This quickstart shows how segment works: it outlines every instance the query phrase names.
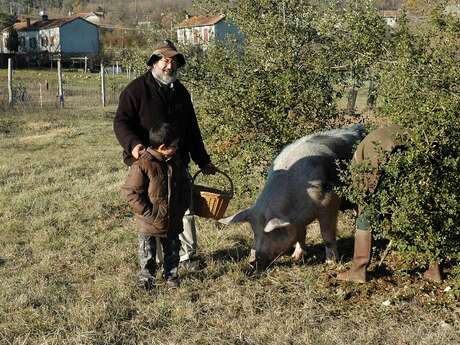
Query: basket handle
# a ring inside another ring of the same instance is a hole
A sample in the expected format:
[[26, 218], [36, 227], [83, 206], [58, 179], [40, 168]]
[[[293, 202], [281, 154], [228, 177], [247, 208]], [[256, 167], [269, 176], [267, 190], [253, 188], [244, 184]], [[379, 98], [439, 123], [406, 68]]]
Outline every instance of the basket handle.
[[[230, 184], [230, 197], [232, 198], [234, 194], [234, 187], [233, 182], [229, 176], [224, 172], [218, 169], [216, 169], [216, 172], [221, 174], [226, 177]], [[200, 171], [196, 172], [192, 178], [192, 185], [193, 187], [196, 178], [200, 173], [204, 173], [203, 172], [202, 170], [198, 170]]]

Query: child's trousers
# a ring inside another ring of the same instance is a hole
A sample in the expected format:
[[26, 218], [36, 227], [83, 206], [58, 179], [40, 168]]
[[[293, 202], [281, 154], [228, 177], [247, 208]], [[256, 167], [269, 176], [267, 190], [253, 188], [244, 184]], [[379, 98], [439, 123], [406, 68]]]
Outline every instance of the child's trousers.
[[[138, 252], [140, 268], [139, 279], [142, 282], [155, 279], [156, 265], [156, 237], [154, 236], [139, 234], [138, 237], [139, 243]], [[166, 280], [177, 277], [177, 274], [179, 262], [179, 258], [180, 242], [177, 234], [172, 236], [169, 235], [165, 238], [160, 238], [164, 256], [164, 261], [163, 265], [164, 271], [163, 275]]]

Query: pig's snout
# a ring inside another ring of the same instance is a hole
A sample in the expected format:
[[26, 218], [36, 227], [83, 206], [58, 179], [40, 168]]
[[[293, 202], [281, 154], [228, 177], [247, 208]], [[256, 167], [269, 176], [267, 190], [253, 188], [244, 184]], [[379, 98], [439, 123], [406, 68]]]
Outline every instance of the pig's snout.
[[255, 252], [255, 255], [251, 255], [250, 260], [250, 262], [249, 262], [253, 269], [257, 271], [262, 271], [266, 269], [269, 265], [271, 261], [267, 255], [262, 253]]

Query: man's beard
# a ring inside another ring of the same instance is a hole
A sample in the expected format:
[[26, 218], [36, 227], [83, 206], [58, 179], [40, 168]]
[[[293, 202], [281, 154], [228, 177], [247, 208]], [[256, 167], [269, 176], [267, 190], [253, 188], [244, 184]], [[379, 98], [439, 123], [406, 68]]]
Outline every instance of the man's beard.
[[172, 83], [176, 81], [177, 77], [177, 71], [171, 71], [171, 73], [169, 74], [163, 71], [160, 72], [162, 73], [158, 73], [153, 67], [152, 72], [152, 73], [155, 79], [156, 79], [161, 83], [167, 85]]

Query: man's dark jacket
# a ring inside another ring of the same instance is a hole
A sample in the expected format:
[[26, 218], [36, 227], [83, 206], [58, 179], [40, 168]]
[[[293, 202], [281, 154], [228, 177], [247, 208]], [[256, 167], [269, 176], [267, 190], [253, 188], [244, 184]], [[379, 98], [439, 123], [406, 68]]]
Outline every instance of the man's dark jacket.
[[148, 132], [150, 128], [155, 128], [166, 122], [173, 125], [179, 135], [180, 140], [178, 153], [181, 157], [183, 162], [188, 163], [191, 157], [196, 164], [201, 168], [210, 162], [210, 158], [206, 151], [197, 121], [190, 95], [186, 89], [179, 81], [175, 81], [172, 88], [168, 85], [162, 85], [154, 79], [153, 74], [149, 71], [130, 83], [121, 94], [117, 111], [114, 120], [114, 132], [123, 149], [123, 161], [130, 166], [135, 160], [131, 154], [132, 150], [137, 144], [141, 144], [145, 147], [149, 147], [149, 136]]

